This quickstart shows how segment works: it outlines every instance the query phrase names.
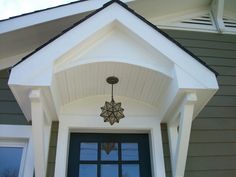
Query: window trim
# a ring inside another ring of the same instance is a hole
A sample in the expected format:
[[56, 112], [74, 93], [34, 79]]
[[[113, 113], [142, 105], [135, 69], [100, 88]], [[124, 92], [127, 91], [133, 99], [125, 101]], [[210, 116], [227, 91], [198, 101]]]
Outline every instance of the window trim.
[[32, 135], [31, 126], [25, 125], [0, 125], [0, 146], [3, 147], [23, 147], [23, 150], [21, 159], [19, 172], [18, 177], [33, 177], [34, 169], [34, 164], [32, 148]]
[[[149, 138], [150, 138], [148, 133], [101, 133], [76, 133], [72, 132], [70, 135], [70, 142], [68, 162], [67, 171], [67, 176], [75, 176], [79, 174], [81, 169], [79, 165], [96, 165], [97, 169], [97, 176], [102, 176], [102, 165], [117, 165], [117, 177], [121, 177], [123, 170], [122, 170], [124, 165], [138, 165], [138, 169], [140, 176], [151, 176], [152, 171], [151, 170], [150, 142]], [[117, 150], [116, 154], [117, 160], [116, 158], [107, 160], [102, 158], [102, 144], [107, 142], [112, 142], [117, 144]], [[96, 150], [95, 148], [96, 156], [94, 153], [94, 159], [81, 159], [81, 143], [96, 143]], [[136, 154], [138, 158], [136, 160], [128, 159], [122, 159], [122, 155], [123, 153], [122, 149], [122, 145], [127, 144], [132, 144], [136, 144], [137, 150], [137, 154]]]
[[20, 165], [19, 170], [18, 177], [22, 177], [24, 176], [23, 171], [24, 173], [25, 160], [26, 160], [27, 144], [28, 144], [27, 141], [23, 140], [13, 140], [7, 139], [9, 140], [0, 140], [0, 147], [8, 147], [6, 148], [18, 147], [23, 148], [21, 156]]
[[112, 127], [106, 124], [95, 116], [89, 116], [73, 115], [69, 114], [67, 115], [62, 115], [59, 123], [58, 136], [56, 155], [55, 168], [55, 172], [54, 176], [59, 177], [63, 177], [67, 176], [68, 158], [69, 157], [70, 133], [74, 132], [83, 133], [121, 133], [119, 132], [126, 133], [145, 133], [149, 134], [150, 157], [151, 163], [151, 169], [153, 177], [161, 177], [165, 176], [164, 156], [162, 142], [160, 121], [157, 117], [153, 117], [139, 116], [141, 117], [133, 116], [135, 117], [130, 116], [129, 119], [125, 119], [121, 122]]

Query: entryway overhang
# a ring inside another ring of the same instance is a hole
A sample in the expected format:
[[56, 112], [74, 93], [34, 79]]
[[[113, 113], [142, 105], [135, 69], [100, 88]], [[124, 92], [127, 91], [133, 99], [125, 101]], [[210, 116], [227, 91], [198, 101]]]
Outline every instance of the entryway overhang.
[[[32, 121], [33, 131], [35, 138], [40, 134], [41, 141], [35, 142], [35, 156], [45, 156], [36, 162], [36, 177], [45, 175], [45, 167], [40, 163], [45, 163], [47, 158], [45, 148], [40, 144], [44, 144], [43, 126], [48, 122], [62, 119], [62, 113], [73, 113], [73, 107], [77, 106], [75, 114], [92, 115], [103, 121], [99, 116], [100, 112], [100, 107], [110, 96], [110, 87], [105, 81], [108, 76], [117, 76], [120, 81], [114, 91], [117, 101], [121, 101], [124, 106], [127, 121], [130, 116], [139, 116], [154, 117], [160, 121], [168, 124], [169, 136], [172, 159], [172, 170], [175, 177], [183, 173], [186, 160], [188, 143], [192, 119], [194, 119], [218, 89], [215, 73], [208, 67], [197, 61], [195, 56], [179, 45], [158, 29], [154, 27], [131, 10], [124, 4], [116, 0], [106, 5], [53, 40], [38, 49], [27, 57], [28, 58], [12, 68], [9, 81], [9, 85], [15, 97], [27, 119]], [[182, 140], [184, 135], [187, 140]], [[40, 124], [41, 128], [37, 128]]]

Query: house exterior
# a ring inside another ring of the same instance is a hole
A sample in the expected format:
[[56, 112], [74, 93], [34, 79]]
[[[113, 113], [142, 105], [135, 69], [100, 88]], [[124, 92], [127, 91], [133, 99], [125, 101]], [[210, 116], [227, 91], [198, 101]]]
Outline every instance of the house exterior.
[[[109, 176], [126, 177], [232, 177], [236, 175], [235, 141], [236, 137], [236, 76], [236, 4], [233, 0], [181, 1], [177, 2], [158, 0], [143, 1], [139, 0], [110, 1], [104, 0], [84, 0], [22, 15], [0, 21], [0, 176], [39, 177], [70, 177], [74, 176], [85, 177], [105, 177]], [[121, 112], [117, 113], [116, 108], [108, 109], [112, 94], [112, 99], [122, 104], [115, 104]], [[119, 117], [122, 111], [125, 117], [113, 123], [105, 122], [103, 117], [113, 119]], [[106, 80], [112, 76], [118, 78], [111, 87]]]

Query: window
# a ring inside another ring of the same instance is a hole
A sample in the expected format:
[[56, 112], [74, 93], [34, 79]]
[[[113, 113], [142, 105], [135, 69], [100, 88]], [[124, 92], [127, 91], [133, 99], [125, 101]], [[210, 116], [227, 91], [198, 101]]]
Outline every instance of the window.
[[3, 177], [15, 177], [22, 176], [23, 170], [23, 166], [25, 158], [26, 144], [26, 142], [8, 142], [0, 141], [0, 176]]
[[150, 163], [150, 154], [149, 149], [148, 134], [94, 134], [72, 133], [71, 136], [69, 157], [68, 170], [68, 177], [76, 176], [79, 177], [111, 177], [109, 176], [118, 177], [138, 177], [151, 176]]
[[15, 125], [0, 125], [0, 177], [33, 177], [34, 167], [34, 166], [31, 137], [31, 126]]

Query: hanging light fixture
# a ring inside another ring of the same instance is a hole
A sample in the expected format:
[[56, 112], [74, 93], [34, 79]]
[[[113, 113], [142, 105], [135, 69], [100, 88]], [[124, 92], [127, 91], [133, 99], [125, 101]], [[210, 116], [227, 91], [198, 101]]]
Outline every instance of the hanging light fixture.
[[117, 83], [118, 83], [119, 79], [117, 77], [113, 76], [106, 78], [107, 83], [112, 85], [111, 96], [111, 100], [110, 102], [106, 101], [104, 106], [102, 108], [101, 106], [102, 113], [99, 115], [104, 118], [104, 122], [109, 122], [112, 126], [115, 122], [119, 123], [119, 120], [125, 117], [123, 113], [124, 109], [121, 107], [121, 103], [116, 103], [113, 98], [113, 85]]

